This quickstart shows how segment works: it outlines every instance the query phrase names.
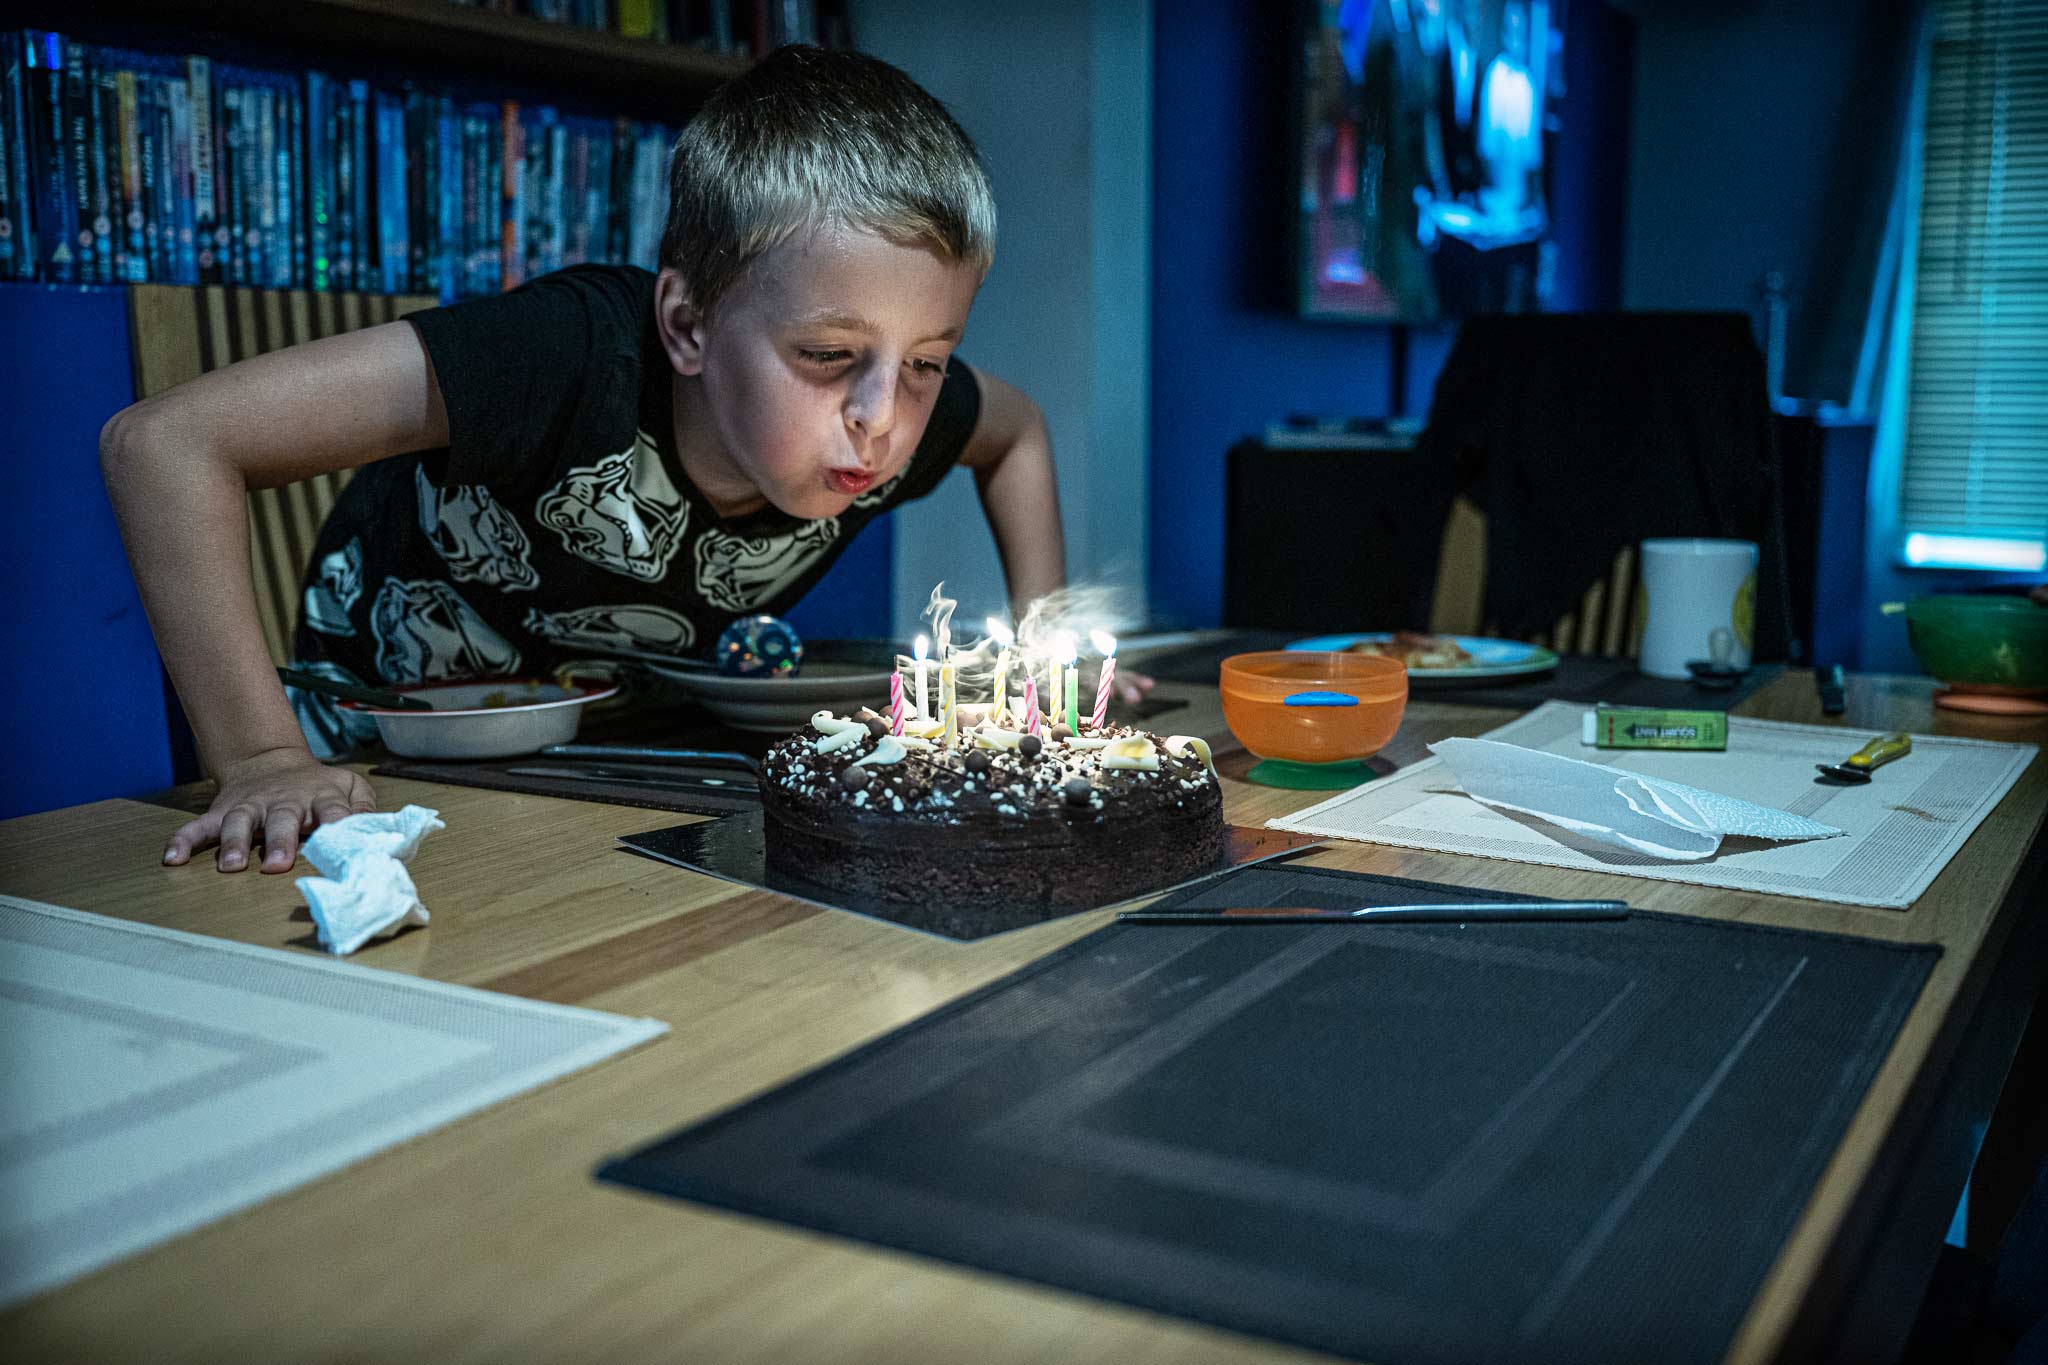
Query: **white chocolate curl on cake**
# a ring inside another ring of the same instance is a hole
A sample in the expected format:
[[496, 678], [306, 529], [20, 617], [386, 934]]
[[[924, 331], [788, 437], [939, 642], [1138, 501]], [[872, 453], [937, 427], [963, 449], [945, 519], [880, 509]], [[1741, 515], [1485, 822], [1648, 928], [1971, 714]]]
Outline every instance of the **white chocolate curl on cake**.
[[996, 750], [1015, 750], [1023, 737], [1022, 732], [1014, 731], [985, 724], [972, 731], [971, 740], [980, 747]]
[[1110, 745], [1120, 742], [1117, 738], [1102, 736], [1088, 736], [1074, 735], [1062, 742], [1062, 747], [1075, 750], [1090, 750], [1107, 749]]
[[1148, 738], [1141, 736], [1115, 739], [1105, 746], [1100, 764], [1104, 770], [1126, 770], [1156, 772], [1161, 768], [1159, 757]]
[[811, 717], [811, 724], [822, 736], [814, 742], [814, 749], [821, 754], [830, 753], [851, 746], [869, 733], [864, 722], [834, 716], [831, 712], [822, 710]]
[[1212, 777], [1219, 777], [1208, 743], [1204, 739], [1194, 736], [1177, 735], [1167, 737], [1164, 743], [1167, 753], [1177, 757], [1184, 757], [1191, 751], [1201, 760]]
[[874, 766], [887, 766], [902, 762], [907, 752], [905, 744], [896, 736], [884, 735], [877, 739], [875, 749], [870, 753], [852, 762], [851, 767]]

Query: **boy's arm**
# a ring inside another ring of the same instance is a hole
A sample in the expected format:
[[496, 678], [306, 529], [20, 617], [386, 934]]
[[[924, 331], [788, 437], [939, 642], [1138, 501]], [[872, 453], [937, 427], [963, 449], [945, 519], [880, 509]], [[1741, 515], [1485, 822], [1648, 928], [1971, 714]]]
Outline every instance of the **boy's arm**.
[[1064, 542], [1050, 442], [1044, 416], [1028, 395], [985, 371], [974, 370], [982, 400], [979, 417], [959, 461], [974, 472], [979, 495], [999, 552], [1014, 617], [1021, 620], [1031, 601], [1066, 585]]
[[257, 839], [265, 845], [264, 872], [289, 871], [304, 829], [375, 805], [368, 783], [352, 772], [319, 765], [306, 745], [262, 641], [249, 572], [246, 491], [363, 465], [390, 455], [447, 444], [447, 418], [427, 354], [409, 323], [392, 323], [273, 352], [211, 372], [115, 414], [100, 437], [103, 473], [157, 643], [195, 733], [203, 763], [221, 784], [210, 811], [174, 833], [163, 861], [175, 864], [217, 840], [221, 870], [239, 870]]

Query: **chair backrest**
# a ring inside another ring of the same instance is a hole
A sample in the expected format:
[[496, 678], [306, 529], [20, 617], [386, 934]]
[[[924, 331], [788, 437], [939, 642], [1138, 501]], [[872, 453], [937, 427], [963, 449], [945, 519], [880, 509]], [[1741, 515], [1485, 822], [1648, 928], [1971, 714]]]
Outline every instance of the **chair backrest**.
[[[272, 350], [397, 319], [438, 303], [431, 295], [382, 295], [144, 284], [129, 287], [129, 317], [137, 396], [147, 399], [202, 373]], [[248, 500], [251, 570], [265, 643], [275, 663], [287, 663], [299, 602], [299, 585], [319, 528], [347, 480], [346, 472], [250, 493]]]
[[[1617, 550], [1608, 573], [1587, 587], [1578, 610], [1561, 617], [1551, 628], [1532, 637], [1532, 642], [1561, 652], [1612, 657], [1633, 657], [1638, 651], [1643, 628], [1642, 591], [1636, 572], [1636, 547], [1628, 544]], [[1486, 575], [1486, 517], [1468, 498], [1454, 498], [1445, 526], [1435, 582], [1429, 629], [1438, 634], [1483, 635], [1498, 633], [1482, 616]]]

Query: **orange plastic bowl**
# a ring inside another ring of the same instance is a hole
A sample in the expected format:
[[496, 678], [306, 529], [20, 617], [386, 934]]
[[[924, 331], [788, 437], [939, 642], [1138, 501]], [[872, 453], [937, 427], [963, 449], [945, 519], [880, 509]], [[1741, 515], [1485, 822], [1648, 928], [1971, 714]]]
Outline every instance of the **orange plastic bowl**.
[[1305, 764], [1321, 764], [1363, 759], [1375, 754], [1394, 736], [1404, 713], [1408, 690], [1407, 669], [1399, 661], [1383, 657], [1339, 652], [1277, 651], [1235, 655], [1222, 661], [1220, 683], [1223, 713], [1230, 731], [1247, 750], [1262, 758]]

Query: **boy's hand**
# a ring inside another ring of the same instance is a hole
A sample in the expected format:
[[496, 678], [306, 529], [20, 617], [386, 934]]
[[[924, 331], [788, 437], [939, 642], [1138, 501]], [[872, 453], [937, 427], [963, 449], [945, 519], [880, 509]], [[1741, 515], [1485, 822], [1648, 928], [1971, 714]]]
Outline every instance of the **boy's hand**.
[[267, 750], [240, 761], [221, 772], [218, 791], [207, 813], [176, 830], [164, 852], [165, 865], [184, 865], [193, 853], [218, 842], [217, 868], [223, 872], [240, 871], [247, 865], [253, 841], [263, 843], [262, 872], [283, 873], [293, 869], [301, 836], [320, 823], [376, 809], [375, 795], [366, 780], [351, 770], [323, 765], [302, 747]]
[[1118, 696], [1124, 703], [1134, 705], [1141, 701], [1157, 684], [1152, 677], [1140, 673], [1119, 671], [1113, 676], [1112, 685]]

